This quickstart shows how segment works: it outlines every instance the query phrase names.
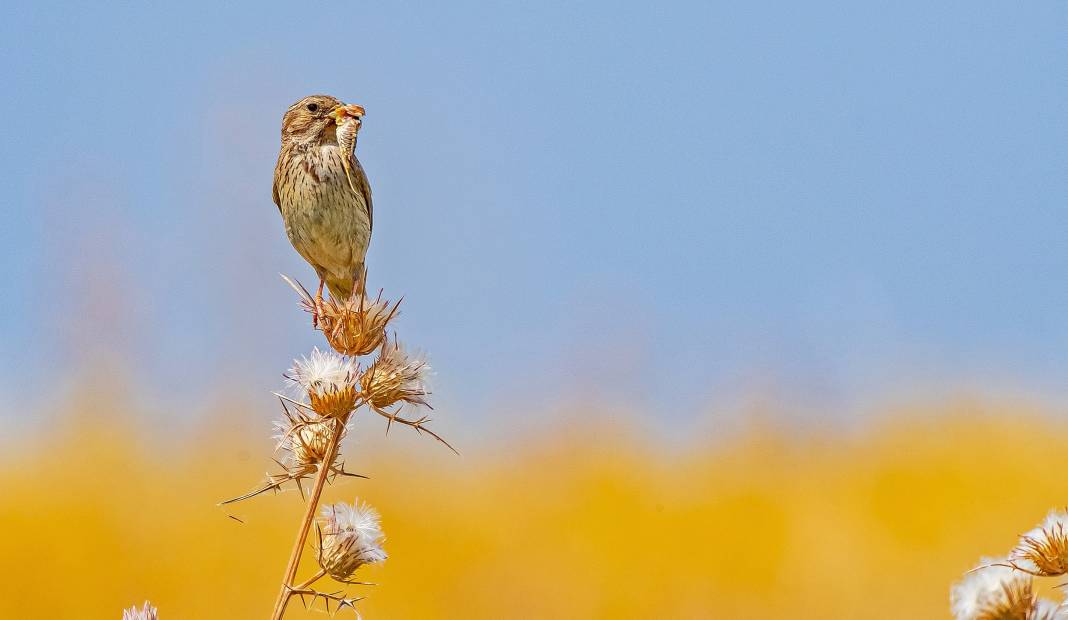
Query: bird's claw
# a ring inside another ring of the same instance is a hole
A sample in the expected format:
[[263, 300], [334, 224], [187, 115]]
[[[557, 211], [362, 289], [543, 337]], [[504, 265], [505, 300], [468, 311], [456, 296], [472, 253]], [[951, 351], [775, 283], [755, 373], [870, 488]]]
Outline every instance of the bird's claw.
[[314, 309], [312, 313], [312, 322], [314, 330], [319, 328], [319, 317], [322, 311], [322, 307], [324, 300], [323, 294], [324, 282], [321, 278], [319, 284], [314, 302]]

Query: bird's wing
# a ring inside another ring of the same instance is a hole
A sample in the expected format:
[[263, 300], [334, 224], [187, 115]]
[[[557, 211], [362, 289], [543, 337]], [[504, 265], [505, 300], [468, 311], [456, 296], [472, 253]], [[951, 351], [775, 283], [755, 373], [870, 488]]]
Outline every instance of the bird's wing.
[[279, 172], [282, 160], [281, 155], [274, 171], [272, 189], [272, 199], [278, 208], [280, 213], [282, 213], [282, 209], [279, 194], [278, 183], [279, 185]]
[[351, 153], [347, 153], [348, 165], [344, 167], [351, 189], [362, 196], [367, 212], [369, 227], [373, 232], [373, 208], [370, 184], [368, 179], [358, 159]]

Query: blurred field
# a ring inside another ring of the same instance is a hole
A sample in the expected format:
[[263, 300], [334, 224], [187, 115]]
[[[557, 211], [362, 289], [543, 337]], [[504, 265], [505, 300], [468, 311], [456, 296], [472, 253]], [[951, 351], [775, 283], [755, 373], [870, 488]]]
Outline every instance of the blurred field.
[[[1007, 552], [1017, 533], [1037, 522], [1051, 507], [1068, 503], [1068, 480], [1061, 474], [1068, 436], [1048, 415], [1021, 407], [958, 404], [923, 410], [887, 411], [883, 422], [856, 436], [798, 437], [767, 422], [710, 446], [694, 443], [680, 451], [651, 445], [638, 434], [596, 425], [561, 421], [558, 430], [503, 446], [462, 445], [463, 459], [400, 429], [383, 442], [380, 421], [361, 417], [345, 458], [350, 468], [373, 476], [328, 489], [327, 500], [366, 498], [382, 512], [390, 560], [362, 576], [381, 585], [366, 590], [361, 610], [369, 618], [772, 618], [855, 619], [948, 618], [947, 588], [982, 555]], [[300, 510], [296, 492], [256, 499], [226, 511], [215, 502], [251, 488], [268, 466], [267, 416], [274, 412], [220, 412], [202, 433], [168, 442], [144, 437], [136, 417], [87, 404], [71, 408], [59, 431], [6, 442], [0, 479], [0, 555], [5, 563], [0, 588], [0, 618], [119, 618], [121, 607], [149, 598], [160, 607], [163, 620], [265, 617], [269, 611]], [[325, 617], [297, 610], [292, 618]]]

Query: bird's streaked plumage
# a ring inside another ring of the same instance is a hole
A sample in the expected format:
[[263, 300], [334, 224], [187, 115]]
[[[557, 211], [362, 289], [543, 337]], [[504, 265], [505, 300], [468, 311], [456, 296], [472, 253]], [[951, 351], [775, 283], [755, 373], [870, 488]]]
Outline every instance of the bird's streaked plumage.
[[324, 95], [315, 95], [303, 98], [288, 108], [283, 118], [280, 152], [274, 173], [273, 198], [282, 215], [287, 235], [295, 249], [315, 270], [335, 298], [345, 299], [351, 295], [358, 279], [362, 278], [364, 261], [372, 229], [372, 202], [369, 182], [354, 152], [356, 136], [362, 122], [363, 109]]

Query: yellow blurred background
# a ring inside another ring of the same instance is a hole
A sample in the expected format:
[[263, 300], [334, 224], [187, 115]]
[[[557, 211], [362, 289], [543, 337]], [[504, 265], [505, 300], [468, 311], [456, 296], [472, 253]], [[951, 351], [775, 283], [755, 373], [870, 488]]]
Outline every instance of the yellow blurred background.
[[[383, 565], [359, 572], [376, 587], [349, 586], [350, 591], [368, 596], [358, 607], [368, 618], [948, 618], [948, 587], [981, 556], [1008, 552], [1016, 536], [1068, 497], [1057, 463], [1068, 448], [1064, 426], [1039, 408], [1017, 403], [985, 403], [963, 399], [930, 407], [898, 407], [857, 433], [805, 435], [756, 419], [729, 439], [677, 443], [649, 438], [609, 412], [590, 418], [579, 407], [547, 422], [532, 436], [460, 446], [462, 458], [400, 427], [384, 437], [382, 421], [360, 414], [345, 451], [347, 466], [372, 478], [342, 481], [327, 490], [326, 501], [365, 499], [381, 512], [390, 557]], [[0, 554], [7, 568], [0, 584], [0, 618], [119, 618], [121, 608], [150, 598], [166, 620], [265, 617], [271, 606], [302, 508], [295, 490], [222, 508], [216, 502], [252, 488], [269, 466], [268, 411], [214, 411], [179, 448], [147, 429], [150, 422], [92, 395], [73, 397], [54, 423], [7, 444], [4, 452], [0, 491]], [[287, 618], [324, 617], [296, 607]]]
[[[351, 587], [367, 620], [457, 618], [948, 619], [948, 587], [983, 556], [1001, 554], [1068, 496], [1061, 469], [1068, 446], [1068, 296], [1064, 196], [1068, 196], [1067, 2], [731, 2], [344, 3], [192, 2], [176, 3], [5, 3], [0, 24], [0, 117], [6, 121], [0, 148], [0, 403], [0, 620], [119, 619], [122, 609], [150, 598], [166, 620], [263, 619], [271, 610], [303, 506], [295, 490], [220, 509], [216, 502], [254, 489], [271, 465], [270, 421], [280, 415], [269, 394], [286, 362], [323, 344], [278, 273], [315, 285], [314, 272], [291, 247], [270, 194], [282, 113], [305, 94], [328, 93], [369, 110], [357, 150], [376, 196], [369, 282], [405, 302], [395, 330], [434, 364], [435, 426], [464, 456], [399, 427], [386, 438], [381, 418], [359, 417], [343, 451], [349, 469], [371, 476], [328, 488], [327, 501], [364, 499], [381, 511], [390, 560], [361, 574], [376, 587]], [[749, 398], [774, 399], [754, 413], [723, 411]]]

